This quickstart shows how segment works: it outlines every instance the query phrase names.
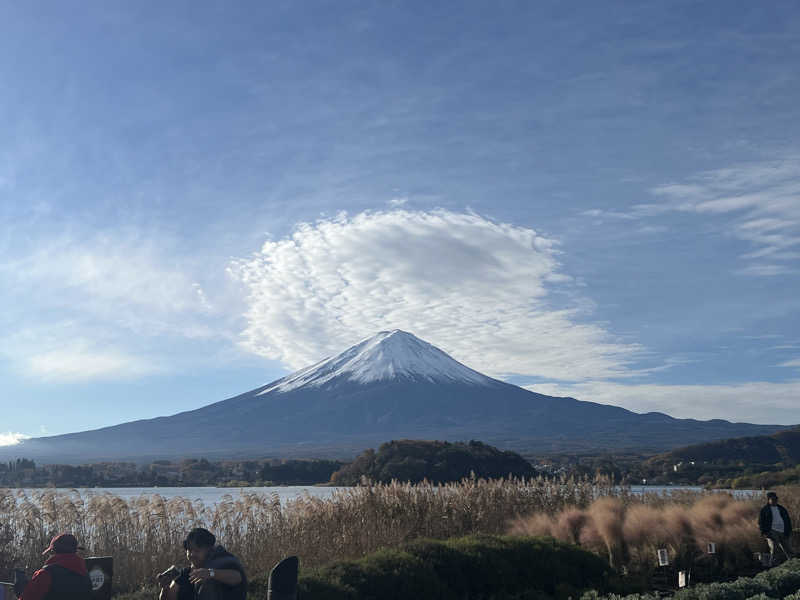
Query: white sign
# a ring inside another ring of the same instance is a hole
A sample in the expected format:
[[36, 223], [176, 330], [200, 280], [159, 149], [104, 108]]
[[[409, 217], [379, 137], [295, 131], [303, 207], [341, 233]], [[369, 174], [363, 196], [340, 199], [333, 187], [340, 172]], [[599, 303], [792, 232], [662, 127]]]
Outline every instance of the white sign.
[[668, 552], [667, 549], [658, 549], [657, 553], [658, 561], [659, 566], [668, 566], [669, 564]]
[[98, 566], [89, 571], [89, 576], [91, 580], [92, 586], [93, 591], [96, 591], [103, 587], [105, 580], [105, 575], [103, 571]]
[[686, 586], [688, 582], [688, 576], [686, 571], [679, 571], [678, 576], [678, 587], [681, 588], [686, 587]]

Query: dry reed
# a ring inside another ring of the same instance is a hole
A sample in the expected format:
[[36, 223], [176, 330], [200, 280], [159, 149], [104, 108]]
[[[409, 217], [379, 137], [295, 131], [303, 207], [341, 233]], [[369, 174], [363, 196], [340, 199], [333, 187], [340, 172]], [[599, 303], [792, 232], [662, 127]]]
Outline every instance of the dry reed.
[[553, 514], [568, 506], [587, 507], [595, 498], [613, 493], [611, 488], [585, 481], [511, 480], [469, 480], [437, 487], [426, 483], [415, 485], [394, 483], [336, 490], [327, 500], [305, 495], [282, 505], [277, 496], [249, 493], [225, 497], [211, 506], [181, 498], [166, 499], [156, 494], [127, 501], [109, 494], [41, 491], [0, 490], [0, 523], [8, 526], [6, 538], [0, 529], [0, 567], [21, 566], [36, 569], [41, 561], [40, 553], [54, 534], [66, 531], [73, 532], [92, 555], [112, 555], [115, 562], [115, 588], [121, 591], [133, 590], [152, 583], [154, 574], [174, 563], [185, 563], [180, 542], [192, 526], [207, 526], [229, 550], [241, 558], [252, 577], [264, 573], [281, 558], [293, 554], [300, 556], [304, 566], [320, 565], [336, 559], [361, 556], [382, 547], [392, 547], [420, 537], [443, 538], [478, 533], [503, 533], [510, 519], [535, 512]]
[[[544, 533], [566, 542], [577, 543], [608, 558], [612, 565], [646, 573], [655, 566], [657, 548], [667, 548], [671, 562], [678, 566], [689, 566], [706, 552], [711, 542], [715, 545], [719, 564], [733, 571], [750, 560], [753, 552], [765, 549], [757, 527], [757, 517], [763, 498], [744, 497], [736, 498], [727, 493], [688, 493], [656, 495], [648, 494], [637, 497], [601, 498], [585, 509], [569, 508], [556, 515], [548, 514], [532, 514], [511, 522], [509, 532], [513, 534]], [[787, 488], [782, 491], [789, 503], [795, 503], [800, 495], [797, 488]]]

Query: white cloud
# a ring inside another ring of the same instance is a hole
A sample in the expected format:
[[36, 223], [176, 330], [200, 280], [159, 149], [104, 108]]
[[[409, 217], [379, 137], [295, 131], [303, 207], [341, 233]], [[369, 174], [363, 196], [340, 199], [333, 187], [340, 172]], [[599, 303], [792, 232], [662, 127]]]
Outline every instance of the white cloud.
[[791, 156], [785, 159], [744, 164], [734, 167], [704, 172], [694, 176], [689, 183], [674, 183], [657, 186], [650, 191], [662, 201], [657, 204], [645, 204], [632, 207], [632, 212], [641, 216], [653, 216], [670, 211], [679, 211], [713, 215], [730, 215], [734, 218], [725, 224], [727, 233], [753, 246], [753, 251], [742, 254], [742, 258], [749, 261], [770, 260], [769, 264], [754, 261], [738, 273], [759, 276], [774, 276], [794, 272], [774, 262], [796, 260], [798, 253], [793, 249], [800, 244], [800, 156]]
[[791, 360], [789, 360], [781, 363], [777, 366], [786, 367], [795, 367], [800, 368], [800, 358]]
[[161, 371], [160, 367], [141, 358], [113, 349], [107, 349], [103, 351], [93, 350], [79, 345], [72, 347], [32, 354], [24, 357], [24, 368], [29, 376], [42, 378], [49, 381], [72, 382], [105, 378], [130, 378], [157, 373]]
[[4, 446], [15, 445], [21, 441], [30, 437], [30, 436], [21, 433], [9, 432], [4, 433], [0, 432], [0, 446]]
[[0, 355], [26, 375], [51, 381], [68, 382], [102, 378], [139, 377], [163, 371], [166, 365], [162, 357], [165, 340], [207, 339], [226, 335], [214, 324], [215, 309], [193, 272], [202, 274], [202, 270], [173, 254], [166, 242], [158, 243], [135, 234], [118, 232], [83, 236], [68, 234], [45, 240], [39, 239], [33, 249], [15, 248], [0, 261], [0, 284], [9, 294], [0, 318]]
[[394, 207], [401, 207], [408, 203], [409, 198], [407, 197], [394, 197], [388, 201], [389, 206]]
[[166, 252], [157, 248], [150, 242], [130, 236], [98, 235], [88, 239], [78, 239], [68, 236], [42, 244], [34, 251], [11, 261], [0, 264], [0, 272], [20, 286], [40, 291], [39, 302], [46, 300], [52, 304], [77, 305], [95, 313], [119, 315], [126, 312], [139, 323], [156, 321], [164, 315], [186, 312], [205, 312], [208, 307], [202, 288], [185, 273]]
[[785, 265], [777, 264], [753, 264], [736, 270], [736, 273], [743, 275], [770, 277], [794, 273], [796, 270]]
[[557, 396], [569, 396], [582, 400], [619, 406], [637, 412], [663, 412], [674, 417], [706, 420], [716, 418], [742, 422], [791, 425], [800, 423], [800, 409], [797, 402], [800, 397], [800, 381], [776, 383], [770, 382], [752, 382], [724, 385], [685, 385], [627, 384], [605, 381], [588, 381], [571, 384], [557, 383], [545, 383], [523, 386], [535, 392]]
[[658, 226], [646, 225], [634, 230], [638, 233], [645, 234], [654, 234], [663, 233], [669, 230], [666, 226]]
[[138, 340], [120, 339], [116, 334], [105, 330], [106, 326], [93, 329], [84, 322], [63, 320], [45, 324], [21, 326], [15, 331], [0, 338], [0, 357], [4, 359], [23, 376], [49, 382], [68, 383], [98, 379], [121, 378], [135, 378], [165, 371], [164, 362], [146, 356], [141, 349], [147, 346]]
[[494, 222], [477, 215], [443, 211], [419, 212], [396, 210], [364, 213], [300, 225], [289, 238], [266, 242], [260, 251], [231, 265], [230, 272], [245, 288], [247, 306], [243, 345], [253, 352], [296, 368], [305, 366], [388, 327], [405, 329], [437, 345], [471, 367], [492, 374], [524, 373], [569, 380], [627, 375], [626, 365], [640, 348], [614, 339], [602, 326], [581, 321], [588, 311], [575, 307], [553, 308], [548, 305], [548, 286], [565, 278], [558, 271], [555, 242], [530, 229]]

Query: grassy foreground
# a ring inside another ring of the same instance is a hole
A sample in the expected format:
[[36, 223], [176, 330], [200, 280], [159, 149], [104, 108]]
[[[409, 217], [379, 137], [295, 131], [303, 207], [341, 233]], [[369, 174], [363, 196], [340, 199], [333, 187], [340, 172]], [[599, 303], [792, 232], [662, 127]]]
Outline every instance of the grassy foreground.
[[[754, 514], [762, 499], [740, 500], [718, 495], [689, 494], [634, 496], [630, 491], [581, 481], [508, 480], [468, 480], [445, 486], [389, 484], [346, 489], [325, 500], [305, 496], [282, 506], [276, 497], [245, 493], [211, 506], [181, 498], [144, 497], [129, 501], [110, 495], [60, 494], [39, 490], [25, 497], [14, 491], [0, 491], [0, 569], [14, 566], [39, 567], [42, 551], [53, 534], [72, 530], [91, 554], [114, 556], [114, 587], [120, 594], [151, 587], [154, 574], [172, 564], [185, 562], [180, 543], [188, 530], [201, 524], [212, 530], [226, 547], [242, 559], [252, 580], [261, 577], [284, 556], [299, 555], [303, 573], [338, 561], [359, 559], [381, 549], [398, 550], [419, 539], [444, 539], [475, 535], [502, 535], [511, 532], [526, 536], [546, 534], [580, 546], [614, 562], [616, 567], [653, 564], [653, 546], [666, 541], [677, 558], [681, 551], [694, 552], [707, 538], [703, 532], [714, 527], [714, 541], [732, 556], [743, 556], [758, 542]], [[779, 491], [782, 501], [799, 519], [800, 496], [796, 490]]]

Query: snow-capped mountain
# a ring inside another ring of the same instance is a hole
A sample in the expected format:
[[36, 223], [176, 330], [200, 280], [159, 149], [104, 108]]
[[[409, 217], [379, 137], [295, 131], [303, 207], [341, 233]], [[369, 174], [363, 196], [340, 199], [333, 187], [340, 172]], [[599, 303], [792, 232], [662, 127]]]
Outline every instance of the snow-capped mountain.
[[494, 380], [465, 366], [434, 346], [405, 331], [397, 330], [382, 331], [335, 356], [308, 367], [265, 387], [258, 395], [274, 392], [285, 393], [302, 387], [323, 388], [335, 382], [347, 382], [364, 384], [382, 381], [401, 380], [449, 384], [455, 383], [472, 384], [482, 386], [491, 385]]
[[83, 462], [105, 460], [140, 460], [196, 456], [209, 458], [274, 456], [351, 457], [365, 449], [393, 439], [479, 440], [521, 452], [621, 449], [660, 450], [731, 437], [769, 434], [786, 427], [732, 423], [723, 420], [701, 421], [676, 419], [661, 413], [637, 414], [619, 407], [543, 395], [482, 375], [408, 332], [395, 330], [381, 332], [333, 357], [247, 393], [190, 411], [160, 418], [130, 422], [92, 431], [26, 440], [13, 447], [0, 448], [0, 458], [26, 457], [45, 462]]

